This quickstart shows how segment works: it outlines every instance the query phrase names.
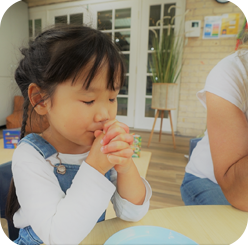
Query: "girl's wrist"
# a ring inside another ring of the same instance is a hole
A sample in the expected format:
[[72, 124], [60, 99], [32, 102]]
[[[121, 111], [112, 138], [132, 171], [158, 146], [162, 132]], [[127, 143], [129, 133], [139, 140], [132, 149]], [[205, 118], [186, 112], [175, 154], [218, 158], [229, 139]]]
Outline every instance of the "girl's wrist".
[[133, 174], [131, 173], [134, 172], [135, 169], [134, 168], [135, 166], [133, 161], [132, 158], [129, 158], [128, 162], [125, 165], [127, 166], [122, 166], [117, 164], [113, 167], [116, 169], [117, 173], [117, 175], [122, 176]]

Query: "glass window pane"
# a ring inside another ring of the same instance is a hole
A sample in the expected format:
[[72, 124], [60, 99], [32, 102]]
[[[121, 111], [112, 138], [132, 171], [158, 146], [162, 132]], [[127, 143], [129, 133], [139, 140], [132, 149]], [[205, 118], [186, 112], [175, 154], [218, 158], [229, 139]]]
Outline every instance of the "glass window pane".
[[81, 14], [74, 14], [70, 15], [70, 24], [78, 25], [82, 25], [83, 23], [83, 13], [79, 13]]
[[98, 12], [98, 16], [97, 27], [98, 30], [111, 30], [112, 28], [112, 10], [108, 10], [106, 11], [102, 11]]
[[146, 91], [146, 95], [152, 95], [152, 76], [147, 76]]
[[[164, 111], [164, 115], [163, 118], [168, 118], [169, 113], [167, 112], [169, 111]], [[159, 113], [159, 117], [161, 118], [161, 110]]]
[[34, 24], [35, 30], [35, 36], [39, 35], [41, 33], [42, 25], [41, 19], [36, 19]]
[[31, 20], [29, 20], [29, 37], [32, 37], [33, 35], [33, 21]]
[[176, 3], [172, 3], [174, 4], [165, 4], [164, 7], [164, 16], [169, 16], [172, 18], [164, 18], [163, 25], [173, 24], [174, 26], [175, 22], [175, 18], [173, 18], [175, 15], [175, 7], [173, 6], [176, 6]]
[[119, 94], [124, 95], [128, 95], [128, 90], [129, 80], [129, 76], [126, 76], [125, 79], [124, 85], [123, 86], [120, 90]]
[[66, 24], [67, 22], [67, 15], [63, 16], [59, 16], [55, 17], [55, 25], [58, 24]]
[[115, 32], [115, 40], [114, 40], [116, 45], [120, 48], [121, 51], [129, 51], [130, 49], [130, 31], [125, 31], [121, 32]]
[[108, 35], [111, 39], [112, 41], [112, 32], [104, 32], [104, 34]]
[[151, 104], [152, 100], [151, 98], [146, 98], [145, 103], [145, 117], [154, 117], [155, 115], [155, 110], [151, 108]]
[[154, 68], [152, 58], [152, 53], [148, 53], [147, 68], [147, 73], [152, 73], [152, 71]]
[[129, 59], [130, 55], [128, 54], [123, 54], [123, 57], [126, 69], [126, 73], [129, 73]]
[[[151, 108], [152, 99], [150, 98], [146, 98], [145, 105], [145, 117], [152, 117], [154, 118], [155, 116], [156, 110]], [[168, 118], [168, 111], [164, 111], [164, 115], [163, 118]], [[162, 112], [160, 109], [158, 117], [161, 118], [161, 112]]]
[[167, 29], [163, 29], [163, 32], [164, 36], [167, 36], [171, 34], [174, 34], [174, 28], [165, 28]]
[[121, 98], [117, 97], [118, 104], [117, 115], [127, 116], [127, 108], [128, 98]]
[[[153, 5], [155, 6], [150, 6], [150, 11], [149, 22], [149, 26], [156, 26], [157, 21], [160, 20], [161, 16], [160, 18], [161, 14], [161, 5]], [[158, 26], [160, 26], [159, 24]]]
[[154, 38], [158, 38], [159, 40], [160, 36], [160, 30], [149, 29], [151, 30], [149, 30], [148, 45], [148, 50], [154, 50], [153, 43]]
[[131, 8], [127, 8], [129, 9], [119, 9], [115, 11], [115, 29], [130, 28], [131, 26]]

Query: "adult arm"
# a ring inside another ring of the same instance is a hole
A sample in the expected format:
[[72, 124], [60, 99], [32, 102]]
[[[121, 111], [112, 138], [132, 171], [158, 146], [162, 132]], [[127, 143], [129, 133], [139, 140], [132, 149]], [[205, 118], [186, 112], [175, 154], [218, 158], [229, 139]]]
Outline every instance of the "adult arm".
[[210, 92], [206, 92], [207, 112], [207, 125], [210, 147], [214, 168], [214, 172], [216, 179], [222, 190], [225, 196], [232, 206], [244, 211], [248, 211], [248, 191], [247, 193], [248, 185], [248, 125], [247, 120], [243, 112], [236, 106], [230, 102]]

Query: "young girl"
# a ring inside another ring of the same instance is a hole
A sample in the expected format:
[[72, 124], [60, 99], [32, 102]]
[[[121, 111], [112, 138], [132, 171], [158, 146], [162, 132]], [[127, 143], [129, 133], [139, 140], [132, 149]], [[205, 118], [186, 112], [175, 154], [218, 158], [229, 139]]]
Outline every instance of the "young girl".
[[[151, 189], [148, 183], [139, 174], [132, 160], [132, 151], [129, 147], [133, 140], [127, 126], [115, 120], [117, 109], [117, 95], [124, 81], [124, 65], [118, 50], [107, 35], [91, 28], [82, 26], [77, 27], [65, 26], [53, 28], [42, 33], [31, 43], [29, 49], [22, 49], [23, 58], [15, 74], [16, 81], [25, 99], [23, 121], [21, 132], [21, 139], [13, 156], [12, 163], [13, 179], [9, 195], [7, 210], [8, 217], [13, 218], [14, 226], [20, 229], [19, 236], [15, 243], [20, 244], [79, 244], [93, 228], [96, 223], [105, 219], [105, 211], [111, 198], [117, 217], [127, 221], [138, 221], [148, 212]], [[30, 104], [39, 115], [46, 115], [50, 125], [41, 135], [35, 134], [30, 134], [24, 137], [26, 123], [28, 119], [27, 111]]]

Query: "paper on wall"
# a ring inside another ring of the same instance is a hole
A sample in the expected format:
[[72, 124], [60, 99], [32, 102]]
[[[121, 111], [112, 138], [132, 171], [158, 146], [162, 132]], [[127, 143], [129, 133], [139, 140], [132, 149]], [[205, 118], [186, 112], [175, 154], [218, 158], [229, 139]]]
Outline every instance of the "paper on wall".
[[220, 30], [221, 26], [222, 16], [206, 16], [204, 19], [204, 26], [203, 35], [203, 39], [218, 39], [220, 36]]
[[203, 39], [217, 39], [221, 37], [236, 37], [238, 33], [240, 14], [238, 13], [233, 13], [229, 14], [225, 14], [221, 16], [205, 16], [204, 21]]
[[240, 15], [238, 12], [237, 14], [233, 13], [231, 14], [224, 14], [222, 17], [221, 32], [221, 37], [236, 37], [238, 33], [239, 23]]

